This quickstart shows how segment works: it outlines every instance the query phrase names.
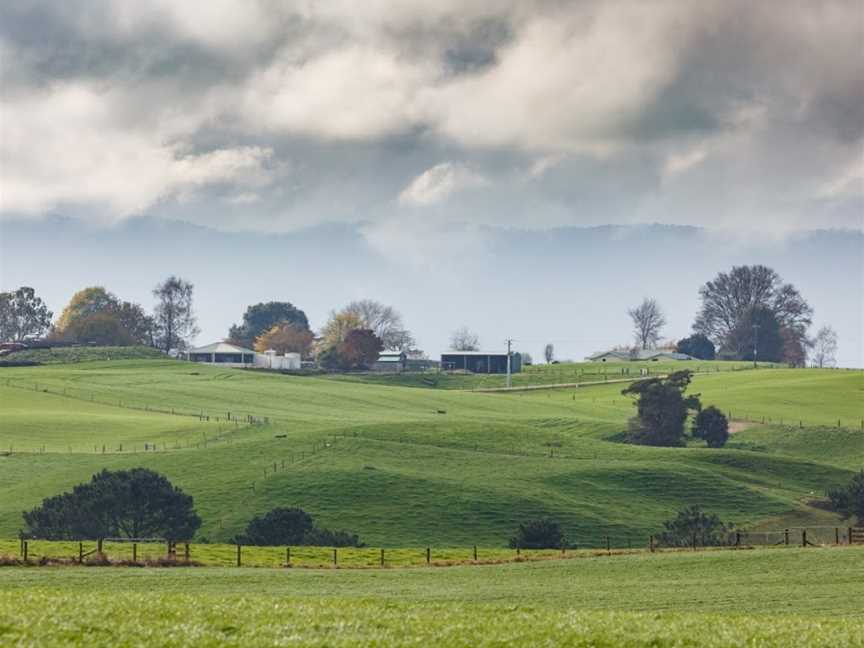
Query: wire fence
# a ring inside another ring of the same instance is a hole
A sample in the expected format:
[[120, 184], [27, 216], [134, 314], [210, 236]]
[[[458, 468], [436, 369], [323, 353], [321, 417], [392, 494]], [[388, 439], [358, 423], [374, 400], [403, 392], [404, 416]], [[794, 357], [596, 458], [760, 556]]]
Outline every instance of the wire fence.
[[671, 540], [662, 534], [648, 536], [646, 544], [635, 543], [630, 535], [624, 542], [621, 536], [603, 535], [599, 541], [547, 549], [490, 547], [476, 545], [465, 547], [410, 547], [396, 548], [374, 547], [260, 546], [179, 542], [160, 539], [128, 539], [114, 538], [74, 541], [57, 541], [33, 539], [23, 535], [17, 540], [0, 540], [0, 565], [64, 563], [86, 565], [128, 564], [161, 566], [178, 565], [225, 567], [249, 567], [370, 568], [482, 564], [570, 558], [608, 556], [634, 553], [754, 548], [759, 547], [816, 547], [864, 545], [864, 527], [808, 527], [766, 531], [739, 531], [706, 539], [697, 533]]

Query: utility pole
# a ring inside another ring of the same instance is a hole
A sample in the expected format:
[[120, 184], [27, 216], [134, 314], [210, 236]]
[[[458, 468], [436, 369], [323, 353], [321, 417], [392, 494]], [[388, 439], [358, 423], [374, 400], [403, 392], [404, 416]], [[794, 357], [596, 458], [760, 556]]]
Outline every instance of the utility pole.
[[758, 331], [760, 327], [759, 323], [754, 323], [752, 326], [754, 332], [753, 341], [753, 367], [757, 368], [758, 342]]
[[512, 353], [511, 351], [512, 345], [513, 340], [508, 338], [507, 341], [507, 366], [506, 385], [508, 388], [512, 387], [511, 361], [511, 357]]

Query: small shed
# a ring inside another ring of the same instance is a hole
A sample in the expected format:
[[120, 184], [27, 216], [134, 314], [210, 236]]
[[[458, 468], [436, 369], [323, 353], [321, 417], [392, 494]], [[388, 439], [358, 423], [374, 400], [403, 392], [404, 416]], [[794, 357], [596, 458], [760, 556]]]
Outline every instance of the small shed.
[[[508, 352], [453, 351], [441, 354], [441, 368], [445, 370], [462, 370], [474, 373], [507, 374]], [[521, 354], [513, 351], [510, 355], [510, 373], [520, 373], [522, 364]]]
[[377, 361], [372, 366], [370, 370], [380, 372], [400, 372], [406, 369], [407, 356], [404, 352], [392, 351], [386, 351], [379, 354]]
[[255, 351], [234, 345], [223, 341], [200, 347], [189, 349], [186, 353], [186, 359], [192, 362], [211, 364], [233, 367], [249, 367], [255, 365]]

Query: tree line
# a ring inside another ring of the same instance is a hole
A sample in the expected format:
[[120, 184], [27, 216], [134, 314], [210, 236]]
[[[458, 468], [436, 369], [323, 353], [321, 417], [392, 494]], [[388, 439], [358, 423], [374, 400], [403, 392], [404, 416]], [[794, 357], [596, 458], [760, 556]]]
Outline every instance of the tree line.
[[198, 333], [193, 307], [193, 284], [181, 278], [171, 275], [152, 290], [155, 302], [152, 312], [148, 313], [140, 304], [122, 300], [102, 286], [87, 287], [75, 293], [56, 321], [52, 321], [53, 315], [32, 287], [22, 287], [13, 292], [0, 293], [0, 341], [24, 342], [42, 338], [54, 343], [75, 343], [108, 346], [147, 345], [167, 351], [180, 348]]
[[[831, 326], [823, 326], [810, 338], [813, 310], [794, 285], [784, 282], [777, 272], [765, 265], [735, 266], [728, 272], [722, 272], [699, 288], [701, 305], [692, 325], [693, 334], [675, 342], [661, 342], [661, 333], [668, 320], [657, 299], [648, 297], [627, 312], [633, 324], [635, 345], [621, 348], [635, 355], [642, 349], [667, 348], [703, 360], [732, 360], [784, 362], [794, 366], [805, 366], [809, 355], [811, 363], [822, 368], [836, 364], [837, 334]], [[57, 320], [31, 286], [0, 294], [0, 341], [24, 341], [48, 335], [48, 340], [106, 346], [144, 344], [167, 351], [184, 349], [199, 331], [193, 307], [194, 285], [181, 277], [171, 276], [152, 289], [155, 302], [150, 314], [139, 304], [124, 300], [98, 285], [76, 292]], [[299, 353], [303, 358], [316, 357], [325, 369], [361, 369], [373, 364], [382, 350], [411, 352], [423, 357], [397, 309], [370, 299], [361, 299], [332, 312], [316, 336], [304, 311], [287, 301], [269, 301], [248, 306], [240, 323], [229, 327], [227, 340], [245, 348]], [[458, 351], [478, 351], [480, 347], [479, 335], [464, 326], [452, 331], [449, 348]], [[548, 364], [555, 361], [554, 345], [547, 344], [543, 354]]]
[[[805, 366], [809, 354], [812, 364], [820, 367], [833, 366], [836, 361], [837, 335], [832, 327], [823, 325], [812, 339], [808, 334], [814, 311], [795, 286], [785, 282], [776, 271], [764, 265], [734, 266], [729, 272], [722, 272], [702, 286], [699, 291], [701, 305], [692, 326], [691, 336], [661, 346], [703, 360], [733, 360], [783, 362], [793, 366]], [[667, 319], [656, 299], [647, 297], [639, 305], [628, 310], [634, 329], [635, 345], [629, 349], [634, 353], [640, 350], [657, 348]]]
[[[183, 278], [171, 276], [154, 288], [155, 305], [149, 314], [141, 304], [123, 300], [102, 286], [87, 287], [75, 293], [56, 320], [44, 302], [31, 287], [22, 287], [15, 291], [0, 294], [0, 341], [21, 342], [39, 340], [57, 344], [65, 343], [107, 346], [147, 345], [166, 351], [184, 351], [199, 332], [194, 307], [194, 285]], [[249, 306], [243, 314], [241, 322], [229, 328], [226, 341], [261, 352], [272, 349], [279, 353], [299, 353], [304, 359], [315, 356], [324, 369], [363, 369], [375, 362], [382, 350], [409, 351], [421, 355], [415, 348], [416, 342], [396, 308], [370, 299], [353, 301], [332, 313], [317, 335], [311, 329], [307, 315], [301, 309], [286, 301], [263, 302]]]

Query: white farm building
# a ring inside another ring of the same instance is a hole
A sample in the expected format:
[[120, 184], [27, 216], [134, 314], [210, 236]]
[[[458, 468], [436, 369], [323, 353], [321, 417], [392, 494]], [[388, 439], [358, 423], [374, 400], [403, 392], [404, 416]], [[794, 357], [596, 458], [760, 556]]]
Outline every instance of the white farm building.
[[301, 358], [299, 353], [287, 353], [278, 356], [275, 350], [268, 350], [263, 353], [248, 349], [223, 341], [196, 348], [189, 349], [186, 354], [186, 359], [193, 362], [243, 368], [260, 368], [284, 370], [299, 370], [301, 366]]

